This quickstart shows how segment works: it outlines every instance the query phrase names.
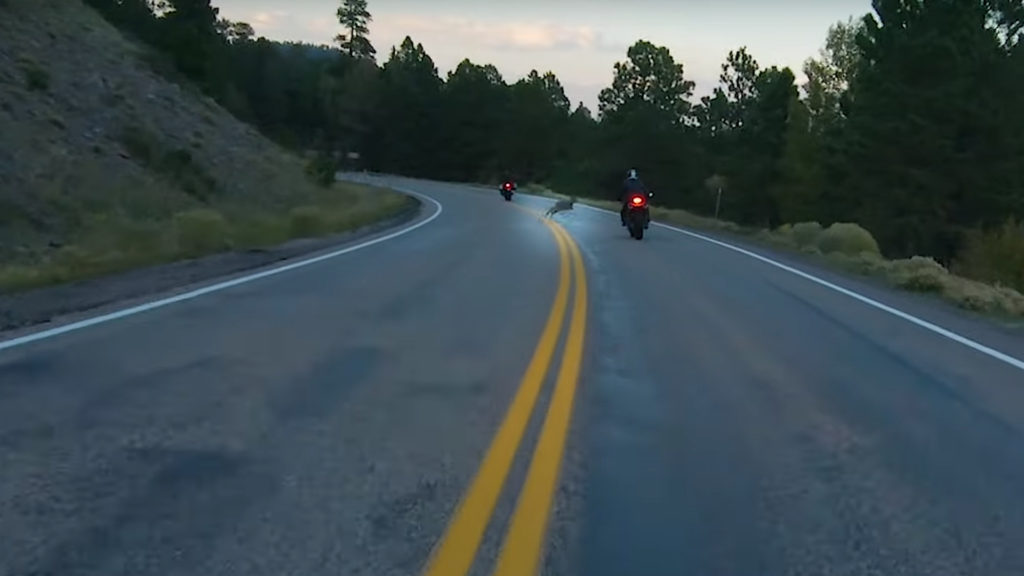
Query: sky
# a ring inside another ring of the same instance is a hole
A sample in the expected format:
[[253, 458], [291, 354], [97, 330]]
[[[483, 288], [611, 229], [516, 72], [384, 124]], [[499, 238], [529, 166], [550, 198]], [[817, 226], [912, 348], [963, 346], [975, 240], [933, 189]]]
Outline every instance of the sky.
[[[611, 83], [614, 63], [625, 59], [628, 47], [640, 38], [668, 47], [688, 78], [697, 83], [696, 96], [709, 94], [717, 84], [720, 68], [730, 50], [745, 46], [762, 66], [789, 66], [802, 83], [801, 63], [819, 52], [830, 24], [872, 11], [868, 0], [400, 0], [368, 0], [371, 14], [370, 39], [378, 51], [378, 61], [386, 60], [391, 49], [407, 35], [426, 48], [443, 77], [465, 57], [479, 64], [493, 63], [510, 83], [534, 70], [555, 72], [571, 100], [597, 110], [597, 93]], [[340, 29], [334, 14], [340, 0], [212, 0], [223, 18], [251, 23], [257, 34], [272, 39], [329, 44]]]

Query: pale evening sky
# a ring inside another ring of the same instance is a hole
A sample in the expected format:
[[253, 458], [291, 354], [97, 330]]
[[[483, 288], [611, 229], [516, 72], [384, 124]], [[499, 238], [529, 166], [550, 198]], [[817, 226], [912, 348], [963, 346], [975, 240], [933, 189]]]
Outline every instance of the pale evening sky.
[[[697, 82], [696, 95], [708, 94], [717, 83], [720, 67], [729, 51], [745, 45], [762, 66], [790, 66], [801, 82], [803, 60], [818, 53], [830, 24], [872, 11], [869, 0], [616, 0], [369, 0], [369, 8], [373, 16], [369, 35], [383, 63], [392, 47], [408, 35], [425, 47], [443, 76], [466, 57], [478, 64], [493, 63], [510, 82], [534, 70], [556, 72], [573, 104], [581, 101], [596, 112], [597, 92], [611, 83], [613, 63], [625, 59], [627, 47], [640, 38], [668, 47], [677, 61], [683, 62], [686, 76]], [[212, 0], [225, 18], [250, 22], [258, 34], [276, 40], [330, 43], [340, 29], [334, 14], [339, 0]]]

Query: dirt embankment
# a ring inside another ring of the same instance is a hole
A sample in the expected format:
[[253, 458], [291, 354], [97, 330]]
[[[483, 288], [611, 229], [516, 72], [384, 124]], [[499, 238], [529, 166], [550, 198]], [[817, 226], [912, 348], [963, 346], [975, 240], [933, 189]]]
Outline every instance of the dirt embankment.
[[306, 162], [265, 138], [173, 73], [158, 54], [126, 37], [79, 0], [0, 0], [0, 330], [42, 322], [60, 315], [171, 289], [178, 286], [267, 264], [336, 243], [377, 222], [413, 218], [419, 203], [397, 193], [350, 183], [329, 188], [318, 187], [306, 174]]

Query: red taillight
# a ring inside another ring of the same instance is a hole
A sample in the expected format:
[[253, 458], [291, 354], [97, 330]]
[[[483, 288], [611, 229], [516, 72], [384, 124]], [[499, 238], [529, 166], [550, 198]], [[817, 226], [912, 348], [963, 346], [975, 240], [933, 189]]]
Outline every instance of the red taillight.
[[505, 187], [506, 191], [507, 190], [511, 189], [511, 183], [505, 183], [504, 187]]
[[637, 195], [631, 196], [631, 201], [632, 205], [637, 206], [643, 206], [646, 200], [643, 196]]

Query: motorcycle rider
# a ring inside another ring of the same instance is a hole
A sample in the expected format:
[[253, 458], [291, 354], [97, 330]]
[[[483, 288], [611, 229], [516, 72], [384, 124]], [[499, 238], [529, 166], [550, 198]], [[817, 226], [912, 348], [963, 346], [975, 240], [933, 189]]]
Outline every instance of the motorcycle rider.
[[[621, 204], [620, 213], [621, 222], [622, 226], [626, 226], [627, 201], [630, 195], [636, 193], [647, 195], [647, 190], [645, 185], [639, 178], [636, 169], [629, 169], [627, 176], [622, 185], [618, 198], [619, 203]], [[648, 226], [645, 223], [645, 228]]]
[[502, 188], [506, 183], [511, 184], [513, 190], [515, 190], [517, 187], [515, 179], [513, 179], [510, 171], [506, 171], [503, 173], [504, 177], [501, 183]]

